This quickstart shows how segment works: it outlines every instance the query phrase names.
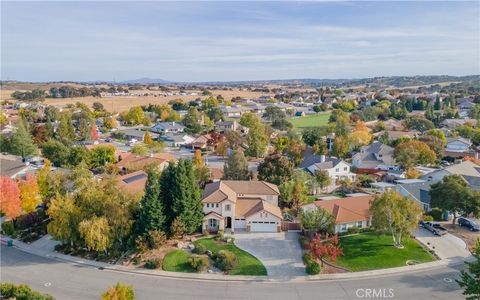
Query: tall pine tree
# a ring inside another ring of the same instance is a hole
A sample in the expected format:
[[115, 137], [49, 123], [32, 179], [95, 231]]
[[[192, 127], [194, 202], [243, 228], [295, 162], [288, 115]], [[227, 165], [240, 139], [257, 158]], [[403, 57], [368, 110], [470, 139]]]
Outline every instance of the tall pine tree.
[[160, 230], [165, 231], [165, 223], [166, 219], [164, 213], [163, 205], [160, 196], [160, 174], [152, 169], [148, 174], [148, 178], [147, 181], [144, 195], [141, 201], [141, 206], [139, 214], [137, 220], [136, 229], [137, 233], [142, 235], [145, 234], [151, 230]]
[[[203, 212], [199, 187], [196, 182], [193, 170], [193, 166], [191, 160], [180, 160], [177, 165], [172, 167], [168, 176], [171, 184], [169, 188], [171, 196], [171, 211], [175, 217], [178, 217], [185, 225], [186, 229], [186, 233], [190, 234], [196, 231], [200, 228], [203, 218]], [[160, 185], [164, 185], [163, 181]]]

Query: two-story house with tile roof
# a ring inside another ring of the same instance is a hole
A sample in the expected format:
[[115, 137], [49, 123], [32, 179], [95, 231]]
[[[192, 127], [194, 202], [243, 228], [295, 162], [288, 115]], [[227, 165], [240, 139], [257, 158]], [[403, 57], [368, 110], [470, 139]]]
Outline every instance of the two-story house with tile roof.
[[262, 181], [227, 181], [224, 180], [207, 184], [202, 196], [203, 209], [205, 214], [202, 226], [202, 231], [214, 232], [221, 230], [230, 230], [232, 233], [239, 230], [245, 230], [248, 232], [277, 232], [281, 230], [282, 214], [278, 204], [279, 189], [276, 185]]

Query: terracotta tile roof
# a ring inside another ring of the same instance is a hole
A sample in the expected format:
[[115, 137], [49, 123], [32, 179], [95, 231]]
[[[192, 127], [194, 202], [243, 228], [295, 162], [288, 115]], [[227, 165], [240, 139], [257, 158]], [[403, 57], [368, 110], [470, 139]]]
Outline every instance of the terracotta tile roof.
[[132, 193], [136, 193], [143, 192], [145, 188], [146, 183], [148, 176], [146, 172], [142, 171], [138, 171], [122, 176], [118, 178], [118, 184], [119, 188], [127, 192]]
[[172, 162], [176, 162], [177, 160], [174, 156], [168, 153], [154, 153], [152, 156], [156, 158], [157, 158]]
[[262, 211], [265, 211], [279, 218], [283, 219], [280, 208], [260, 198], [243, 198], [236, 201], [235, 215], [237, 217], [247, 217]]
[[322, 200], [314, 202], [315, 206], [323, 208], [334, 216], [336, 224], [348, 223], [352, 222], [361, 221], [365, 221], [370, 219], [371, 214], [369, 210], [370, 206], [373, 196], [369, 195], [367, 196], [363, 196], [343, 198], [331, 200]]
[[207, 203], [217, 203], [227, 199], [231, 200], [233, 202], [237, 202], [238, 195], [248, 194], [259, 195], [279, 195], [278, 187], [273, 184], [261, 181], [227, 181], [223, 180], [216, 182], [210, 183], [206, 185], [202, 197], [202, 202]]

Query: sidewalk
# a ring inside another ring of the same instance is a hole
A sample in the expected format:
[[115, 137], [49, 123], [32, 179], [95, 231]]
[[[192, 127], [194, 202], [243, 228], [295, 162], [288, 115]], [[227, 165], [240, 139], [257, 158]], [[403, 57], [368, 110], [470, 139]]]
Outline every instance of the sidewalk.
[[[56, 252], [45, 245], [51, 245], [56, 241], [50, 242], [43, 241], [36, 245], [43, 245], [43, 247], [39, 246], [31, 246], [35, 243], [29, 244], [14, 240], [13, 247], [19, 250], [35, 255], [63, 261], [69, 263], [77, 264], [106, 270], [163, 277], [179, 279], [185, 279], [211, 281], [226, 281], [230, 282], [239, 281], [292, 282], [300, 282], [320, 280], [336, 280], [360, 278], [371, 277], [378, 277], [418, 271], [444, 266], [454, 267], [462, 264], [466, 261], [470, 261], [474, 260], [473, 256], [467, 257], [457, 257], [409, 266], [395, 268], [367, 271], [346, 273], [297, 276], [234, 276], [215, 274], [201, 274], [191, 273], [169, 272], [158, 270], [152, 270], [115, 265], [80, 258], [62, 254]], [[10, 238], [0, 237], [0, 242], [5, 245]], [[52, 241], [49, 237], [44, 239]]]

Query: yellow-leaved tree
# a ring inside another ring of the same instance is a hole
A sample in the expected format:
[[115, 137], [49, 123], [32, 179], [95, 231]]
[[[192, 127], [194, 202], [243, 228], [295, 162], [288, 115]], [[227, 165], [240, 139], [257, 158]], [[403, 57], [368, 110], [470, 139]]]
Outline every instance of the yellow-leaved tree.
[[110, 244], [110, 227], [106, 218], [104, 217], [93, 217], [90, 219], [81, 221], [79, 224], [79, 231], [82, 238], [84, 239], [87, 249], [100, 252], [101, 251], [106, 251]]
[[21, 206], [24, 212], [28, 213], [33, 212], [38, 205], [42, 203], [38, 183], [37, 185], [37, 180], [34, 175], [27, 174], [26, 179], [20, 181], [18, 185], [19, 187], [21, 202]]

